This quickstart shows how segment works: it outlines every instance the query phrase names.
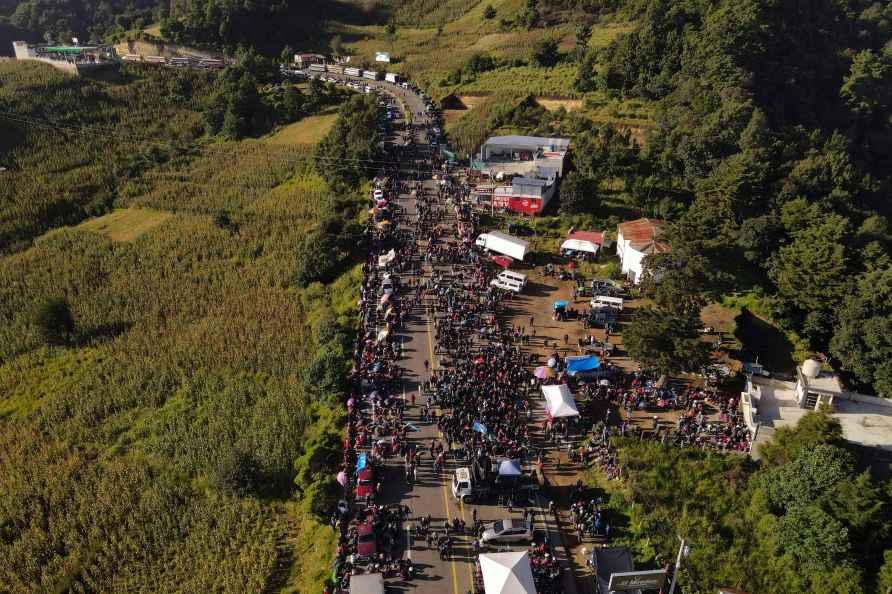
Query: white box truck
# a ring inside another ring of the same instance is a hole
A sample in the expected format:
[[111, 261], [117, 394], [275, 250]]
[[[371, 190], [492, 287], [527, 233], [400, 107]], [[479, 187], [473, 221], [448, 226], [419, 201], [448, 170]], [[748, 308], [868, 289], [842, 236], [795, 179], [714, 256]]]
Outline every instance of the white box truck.
[[523, 260], [529, 248], [529, 242], [514, 237], [510, 235], [496, 231], [492, 231], [477, 236], [476, 245], [488, 251], [496, 252], [510, 257], [517, 260]]

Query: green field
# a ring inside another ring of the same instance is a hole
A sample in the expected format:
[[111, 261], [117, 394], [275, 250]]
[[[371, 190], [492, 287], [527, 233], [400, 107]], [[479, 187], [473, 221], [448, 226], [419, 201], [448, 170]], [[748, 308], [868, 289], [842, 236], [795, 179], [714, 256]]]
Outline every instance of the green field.
[[[313, 504], [323, 502], [331, 472], [320, 478], [304, 469], [296, 486], [301, 456], [339, 437], [338, 385], [318, 385], [308, 366], [345, 379], [348, 358], [342, 353], [352, 330], [359, 272], [348, 253], [329, 288], [318, 283], [302, 289], [293, 282], [301, 267], [294, 254], [306, 235], [335, 213], [350, 223], [361, 202], [349, 195], [334, 194], [311, 167], [310, 148], [250, 140], [193, 145], [189, 152], [146, 167], [138, 176], [118, 178], [110, 209], [67, 226], [49, 220], [50, 232], [0, 258], [0, 494], [0, 515], [9, 527], [0, 543], [0, 582], [8, 591], [211, 592], [317, 591], [332, 566], [334, 531], [310, 514]], [[47, 343], [35, 329], [35, 305], [57, 296], [69, 304], [75, 328], [58, 342]], [[31, 82], [34, 100], [61, 83], [78, 93], [98, 83], [78, 80], [59, 83], [49, 67], [2, 67]], [[16, 145], [16, 180], [34, 179], [47, 170], [38, 160], [45, 146], [43, 136]], [[69, 187], [81, 178], [66, 178]]]
[[84, 222], [74, 228], [77, 229], [102, 234], [115, 241], [133, 241], [155, 227], [169, 220], [174, 215], [170, 213], [146, 209], [135, 209], [116, 209], [111, 213]]
[[331, 129], [337, 117], [336, 113], [332, 112], [313, 116], [306, 117], [299, 121], [284, 127], [266, 137], [266, 141], [272, 144], [315, 144]]

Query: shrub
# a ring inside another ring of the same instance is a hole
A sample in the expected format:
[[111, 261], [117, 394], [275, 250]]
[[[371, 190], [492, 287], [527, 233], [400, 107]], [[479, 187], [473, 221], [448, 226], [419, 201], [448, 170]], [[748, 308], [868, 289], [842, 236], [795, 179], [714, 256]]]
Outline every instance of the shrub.
[[38, 305], [34, 314], [34, 324], [37, 329], [40, 338], [46, 345], [63, 345], [70, 341], [75, 330], [75, 326], [69, 304], [64, 298], [48, 298]]

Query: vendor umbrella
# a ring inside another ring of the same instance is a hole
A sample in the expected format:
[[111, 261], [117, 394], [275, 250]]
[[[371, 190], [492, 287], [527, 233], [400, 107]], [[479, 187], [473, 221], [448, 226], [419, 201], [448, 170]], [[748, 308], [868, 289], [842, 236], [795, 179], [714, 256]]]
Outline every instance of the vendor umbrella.
[[544, 380], [550, 378], [554, 376], [554, 370], [548, 367], [544, 366], [539, 366], [534, 371], [534, 375], [536, 378]]
[[337, 474], [336, 478], [337, 482], [342, 486], [346, 486], [347, 482], [347, 477], [345, 472], [341, 471]]
[[389, 301], [391, 293], [385, 293], [380, 299], [379, 304], [383, 305]]
[[512, 264], [513, 260], [509, 257], [503, 256], [493, 256], [491, 260], [498, 265], [504, 268], [508, 268]]
[[488, 432], [486, 426], [479, 422], [475, 421], [472, 426], [473, 430], [480, 433], [485, 434]]
[[562, 309], [566, 308], [569, 304], [569, 302], [565, 300], [558, 300], [553, 303], [553, 309], [556, 310]]
[[550, 357], [547, 362], [547, 366], [550, 368], [554, 368], [557, 364], [557, 360], [553, 357]]

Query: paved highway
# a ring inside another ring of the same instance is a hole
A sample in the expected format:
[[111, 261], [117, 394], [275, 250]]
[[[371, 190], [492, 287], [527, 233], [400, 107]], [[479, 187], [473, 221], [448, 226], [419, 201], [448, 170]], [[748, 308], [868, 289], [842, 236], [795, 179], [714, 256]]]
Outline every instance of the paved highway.
[[[404, 370], [403, 392], [408, 402], [412, 394], [416, 394], [416, 405], [407, 407], [406, 419], [420, 430], [410, 434], [410, 439], [424, 455], [414, 485], [408, 485], [400, 458], [391, 458], [385, 468], [383, 487], [378, 503], [399, 503], [410, 507], [411, 517], [404, 525], [407, 544], [405, 554], [414, 564], [418, 573], [414, 580], [405, 582], [395, 579], [388, 580], [389, 591], [412, 590], [421, 594], [464, 594], [477, 591], [474, 584], [475, 558], [472, 547], [474, 536], [470, 533], [475, 512], [484, 523], [510, 517], [522, 519], [524, 507], [517, 507], [512, 510], [496, 505], [470, 505], [455, 500], [449, 487], [455, 462], [447, 457], [446, 468], [440, 473], [434, 473], [431, 460], [426, 453], [433, 439], [443, 441], [435, 423], [421, 421], [421, 407], [425, 403], [419, 386], [429, 378], [428, 361], [432, 370], [437, 367], [436, 348], [432, 316], [423, 304], [414, 308], [398, 335], [403, 347], [401, 365]], [[402, 100], [420, 129], [403, 131], [389, 141], [404, 145], [408, 134], [413, 136], [420, 158], [426, 159], [430, 148], [425, 128], [429, 123], [423, 99], [414, 93], [385, 82], [365, 81]], [[449, 559], [441, 560], [435, 538], [444, 532], [444, 523], [459, 517], [469, 528], [466, 534], [457, 535], [450, 531], [456, 543]], [[548, 519], [539, 496], [534, 494], [532, 501], [516, 503], [534, 511], [536, 528], [545, 532], [554, 544], [560, 543], [554, 522]], [[412, 538], [416, 518], [431, 515], [435, 543], [429, 548], [423, 537]], [[417, 216], [415, 200], [410, 194], [401, 194], [397, 200], [410, 219], [404, 224], [413, 227]], [[436, 182], [429, 171], [423, 171], [423, 186], [429, 195], [436, 195]], [[565, 590], [570, 594], [576, 591], [571, 571], [565, 571]], [[403, 171], [408, 173], [414, 165], [408, 162], [403, 164]], [[443, 222], [449, 224], [455, 222], [451, 212]], [[534, 422], [542, 416], [541, 408], [536, 408]], [[430, 268], [425, 268], [421, 279], [430, 276]], [[425, 246], [422, 241], [418, 251], [422, 253]], [[430, 164], [421, 169], [430, 170]]]

